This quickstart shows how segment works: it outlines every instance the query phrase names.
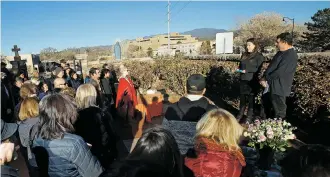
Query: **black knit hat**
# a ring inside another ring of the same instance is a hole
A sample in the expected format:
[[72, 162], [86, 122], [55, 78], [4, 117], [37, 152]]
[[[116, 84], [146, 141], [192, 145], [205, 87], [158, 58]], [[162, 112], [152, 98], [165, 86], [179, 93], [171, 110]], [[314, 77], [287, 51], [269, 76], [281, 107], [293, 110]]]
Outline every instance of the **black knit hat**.
[[205, 88], [206, 86], [206, 82], [204, 76], [200, 74], [194, 74], [190, 76], [189, 77], [187, 80], [187, 89], [188, 93], [197, 94], [201, 94]]

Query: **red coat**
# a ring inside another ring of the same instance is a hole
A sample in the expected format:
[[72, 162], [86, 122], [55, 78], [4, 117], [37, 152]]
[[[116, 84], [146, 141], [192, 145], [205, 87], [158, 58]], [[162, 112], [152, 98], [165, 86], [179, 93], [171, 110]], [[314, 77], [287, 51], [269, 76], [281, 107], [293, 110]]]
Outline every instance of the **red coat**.
[[[118, 108], [118, 104], [121, 102], [123, 102], [125, 109], [128, 108], [129, 110], [129, 114], [132, 115], [133, 115], [135, 107], [138, 103], [137, 98], [136, 91], [133, 84], [132, 80], [127, 78], [120, 78], [118, 88], [116, 102], [116, 108]], [[125, 92], [127, 93], [125, 96]]]
[[195, 150], [197, 154], [197, 158], [186, 158], [185, 161], [186, 166], [191, 169], [194, 173], [196, 177], [240, 177], [242, 168], [246, 165], [244, 156], [240, 150], [230, 150], [223, 145], [216, 144], [214, 141], [204, 138], [198, 138], [195, 144]]

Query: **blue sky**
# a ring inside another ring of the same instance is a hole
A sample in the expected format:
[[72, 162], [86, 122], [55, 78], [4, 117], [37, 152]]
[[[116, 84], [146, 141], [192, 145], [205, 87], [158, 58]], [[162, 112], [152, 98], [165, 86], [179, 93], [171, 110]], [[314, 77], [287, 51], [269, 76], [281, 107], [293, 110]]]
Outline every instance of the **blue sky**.
[[[39, 53], [41, 49], [48, 47], [53, 47], [60, 50], [70, 47], [79, 47], [101, 45], [109, 45], [114, 43], [116, 39], [133, 39], [137, 37], [167, 32], [167, 6], [167, 1], [147, 2], [66, 2], [5, 2], [1, 1], [1, 52], [7, 55], [12, 55], [11, 48], [16, 43], [21, 49], [21, 53]], [[299, 24], [310, 20], [310, 18], [317, 10], [329, 7], [329, 2], [268, 2], [264, 1], [250, 2], [222, 2], [224, 1], [212, 2], [181, 1], [177, 2], [172, 2], [173, 10], [172, 8], [173, 18], [171, 24], [171, 31], [182, 32], [198, 28], [234, 29], [237, 20], [247, 19], [256, 14], [266, 11], [276, 12], [286, 16], [294, 18]], [[183, 9], [178, 13], [181, 8]]]

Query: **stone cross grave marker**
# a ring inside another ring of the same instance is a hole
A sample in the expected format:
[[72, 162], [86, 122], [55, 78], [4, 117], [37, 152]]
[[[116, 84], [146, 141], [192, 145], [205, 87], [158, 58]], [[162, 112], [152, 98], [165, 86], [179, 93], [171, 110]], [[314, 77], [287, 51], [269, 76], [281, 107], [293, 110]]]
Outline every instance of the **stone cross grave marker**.
[[12, 50], [12, 52], [15, 52], [14, 60], [17, 61], [21, 60], [21, 58], [18, 52], [20, 51], [20, 48], [16, 47], [18, 46], [16, 45], [15, 44]]

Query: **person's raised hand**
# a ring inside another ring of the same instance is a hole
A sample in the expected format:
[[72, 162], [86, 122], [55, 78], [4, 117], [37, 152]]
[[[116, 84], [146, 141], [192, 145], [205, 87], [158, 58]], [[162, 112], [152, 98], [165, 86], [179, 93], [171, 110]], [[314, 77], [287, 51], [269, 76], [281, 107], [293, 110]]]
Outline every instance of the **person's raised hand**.
[[9, 162], [12, 160], [14, 149], [14, 143], [7, 142], [3, 142], [5, 143], [0, 144], [0, 165], [4, 165], [4, 163]]

